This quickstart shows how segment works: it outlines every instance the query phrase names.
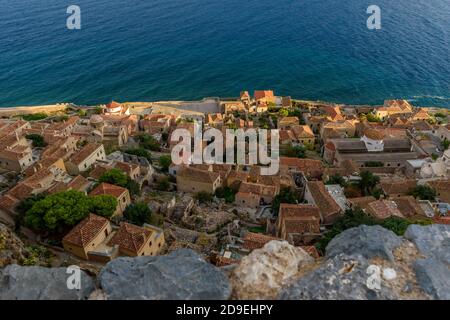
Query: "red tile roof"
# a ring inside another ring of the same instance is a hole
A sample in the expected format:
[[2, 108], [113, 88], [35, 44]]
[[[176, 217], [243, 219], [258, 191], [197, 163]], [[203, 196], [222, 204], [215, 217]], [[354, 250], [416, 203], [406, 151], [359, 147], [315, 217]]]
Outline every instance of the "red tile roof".
[[128, 223], [122, 222], [120, 225], [120, 229], [116, 232], [112, 238], [108, 243], [109, 247], [110, 246], [118, 245], [120, 249], [124, 249], [128, 251], [132, 252], [136, 254], [140, 251], [145, 244], [152, 233], [151, 231], [145, 228], [134, 225]]
[[307, 181], [307, 186], [313, 198], [315, 203], [319, 209], [321, 215], [324, 220], [329, 216], [331, 216], [339, 212], [340, 208], [336, 201], [333, 198], [327, 191], [323, 182], [319, 181]]
[[102, 183], [99, 185], [93, 190], [89, 193], [90, 196], [105, 195], [111, 195], [115, 197], [116, 198], [118, 198], [128, 191], [127, 189], [119, 186], [114, 185], [107, 183]]
[[258, 233], [255, 233], [249, 232], [244, 236], [244, 241], [243, 248], [250, 250], [258, 249], [261, 248], [267, 243], [274, 240], [281, 240], [281, 239], [271, 236]]
[[103, 229], [109, 222], [106, 218], [102, 217], [92, 214], [90, 214], [87, 218], [82, 221], [69, 232], [63, 239], [63, 241], [85, 248]]

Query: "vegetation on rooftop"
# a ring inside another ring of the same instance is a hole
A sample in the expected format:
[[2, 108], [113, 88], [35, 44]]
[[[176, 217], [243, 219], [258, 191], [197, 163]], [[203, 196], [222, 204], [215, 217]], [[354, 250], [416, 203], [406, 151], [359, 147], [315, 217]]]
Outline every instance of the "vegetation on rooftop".
[[35, 148], [42, 148], [47, 146], [47, 144], [42, 136], [38, 134], [28, 134], [24, 137], [27, 139], [32, 141], [32, 146]]

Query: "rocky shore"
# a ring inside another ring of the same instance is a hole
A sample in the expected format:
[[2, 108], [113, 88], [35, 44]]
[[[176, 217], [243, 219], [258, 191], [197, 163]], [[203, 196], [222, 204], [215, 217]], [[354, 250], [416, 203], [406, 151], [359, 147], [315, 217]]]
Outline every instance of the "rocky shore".
[[314, 299], [361, 300], [386, 299], [450, 299], [450, 225], [417, 226], [412, 224], [408, 229], [404, 237], [398, 237], [392, 232], [377, 226], [362, 226], [345, 231], [330, 242], [327, 248], [325, 257], [315, 260], [304, 251], [283, 241], [273, 241], [254, 251], [242, 260], [239, 265], [217, 268], [205, 261], [200, 255], [189, 249], [177, 250], [168, 255], [155, 257], [119, 258], [107, 264], [96, 277], [81, 271], [81, 289], [68, 289], [67, 284], [68, 275], [65, 268], [28, 267], [11, 264], [0, 269], [0, 299], [175, 299], [179, 300], [200, 299], [283, 299], [306, 300]]

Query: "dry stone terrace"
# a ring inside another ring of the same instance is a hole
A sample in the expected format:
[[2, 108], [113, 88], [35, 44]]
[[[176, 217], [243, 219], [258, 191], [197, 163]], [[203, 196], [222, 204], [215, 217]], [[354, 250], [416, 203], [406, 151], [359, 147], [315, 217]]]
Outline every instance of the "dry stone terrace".
[[[61, 109], [49, 109], [33, 116], [16, 114], [0, 120], [0, 222], [18, 230], [26, 246], [35, 246], [10, 256], [8, 261], [24, 265], [64, 267], [69, 261], [99, 275], [103, 297], [110, 299], [144, 296], [149, 299], [158, 296], [157, 287], [133, 290], [126, 287], [117, 295], [113, 291], [129, 280], [121, 273], [126, 264], [132, 265], [131, 275], [140, 276], [139, 265], [148, 262], [167, 271], [167, 276], [179, 281], [170, 266], [170, 261], [186, 261], [186, 275], [195, 267], [205, 272], [216, 282], [204, 289], [196, 277], [177, 296], [164, 291], [160, 297], [182, 299], [201, 298], [203, 290], [218, 298], [341, 298], [327, 295], [326, 275], [350, 261], [356, 262], [355, 277], [361, 277], [370, 264], [373, 252], [381, 253], [382, 241], [391, 241], [394, 247], [381, 254], [384, 266], [399, 263], [394, 249], [405, 244], [402, 235], [410, 225], [416, 225], [421, 231], [409, 231], [407, 238], [412, 242], [420, 238], [419, 251], [424, 251], [423, 241], [434, 241], [423, 234], [437, 234], [448, 223], [450, 170], [448, 111], [419, 108], [404, 100], [387, 100], [383, 107], [352, 106], [304, 101], [277, 95], [271, 90], [257, 90], [252, 93], [243, 90], [236, 98], [212, 98], [191, 102], [108, 102], [102, 105], [89, 107], [67, 106]], [[274, 176], [262, 175], [263, 165], [199, 164], [173, 164], [170, 151], [179, 143], [171, 140], [174, 130], [182, 128], [192, 132], [196, 122], [204, 132], [212, 127], [224, 132], [228, 129], [276, 129], [280, 131], [280, 169]], [[432, 272], [436, 279], [446, 274], [445, 258], [439, 254], [424, 261], [411, 262], [405, 268], [417, 275], [411, 281], [419, 298], [443, 298], [448, 292], [424, 281]], [[361, 240], [359, 256], [350, 254], [344, 235], [347, 228], [356, 225], [373, 225], [351, 231]], [[253, 271], [277, 284], [271, 288], [265, 288], [262, 282], [256, 291], [248, 279]], [[12, 266], [0, 270], [0, 276], [23, 274], [25, 279], [33, 273], [24, 266]], [[376, 298], [403, 298], [395, 284], [375, 294]], [[374, 294], [361, 287], [354, 288], [354, 297], [342, 288], [342, 297], [370, 298]], [[75, 206], [80, 214], [57, 216], [52, 226], [43, 218], [70, 211]], [[295, 276], [303, 276], [305, 270], [316, 270], [288, 287], [284, 281]], [[365, 240], [389, 231], [389, 237], [372, 245]], [[12, 283], [0, 297], [14, 297], [18, 294]], [[272, 262], [287, 269], [280, 274], [272, 269], [261, 271]], [[226, 277], [218, 267], [236, 268], [236, 272]], [[91, 293], [85, 292], [68, 298], [87, 299]], [[308, 277], [320, 280], [317, 288], [307, 283]], [[287, 264], [286, 257], [296, 256], [297, 265]], [[54, 268], [49, 276], [59, 277], [60, 269]], [[48, 292], [43, 297], [67, 293]], [[35, 269], [40, 274], [46, 274], [46, 269]], [[321, 264], [322, 258], [330, 262], [327, 266]], [[29, 297], [40, 292], [38, 287]]]

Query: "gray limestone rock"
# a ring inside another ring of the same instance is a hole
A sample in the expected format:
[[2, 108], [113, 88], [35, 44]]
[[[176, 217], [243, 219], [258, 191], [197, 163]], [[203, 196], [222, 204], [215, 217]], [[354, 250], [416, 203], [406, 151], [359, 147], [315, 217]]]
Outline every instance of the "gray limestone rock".
[[370, 300], [399, 299], [389, 287], [385, 286], [380, 276], [380, 287], [373, 287], [368, 282], [372, 274], [368, 273], [369, 264], [367, 260], [360, 255], [354, 256], [349, 256], [342, 254], [334, 257], [326, 261], [317, 269], [300, 278], [291, 285], [285, 288], [280, 292], [279, 299], [288, 300]]
[[361, 255], [367, 259], [371, 259], [376, 257], [380, 257], [392, 261], [394, 260], [393, 251], [396, 247], [400, 246], [402, 242], [401, 238], [391, 231], [381, 227], [382, 226], [369, 226], [363, 225], [358, 227], [346, 230], [337, 236], [330, 242], [326, 248], [326, 258], [332, 258], [338, 254], [355, 255]]
[[405, 234], [405, 238], [413, 242], [416, 246], [421, 254], [429, 258], [434, 258], [442, 261], [445, 263], [450, 264], [450, 225], [436, 224], [427, 226], [413, 225], [409, 226]]
[[416, 274], [417, 281], [424, 291], [433, 296], [435, 299], [448, 300], [450, 299], [450, 270], [449, 266], [437, 259], [430, 258], [428, 259], [419, 259], [415, 262], [414, 267]]
[[81, 278], [80, 289], [70, 289], [66, 282], [73, 283], [70, 278], [74, 273], [67, 273], [67, 268], [55, 268], [33, 267], [13, 265], [10, 265], [0, 270], [0, 300], [83, 300], [88, 298], [95, 289], [94, 280], [83, 271], [80, 271]]
[[231, 288], [227, 276], [218, 268], [206, 262], [200, 255], [189, 249], [180, 249], [167, 255], [154, 257], [148, 256], [133, 258], [118, 258], [108, 263], [102, 270], [99, 276], [100, 284], [107, 299], [152, 300], [161, 300], [168, 299], [179, 300], [228, 299], [231, 294]]

